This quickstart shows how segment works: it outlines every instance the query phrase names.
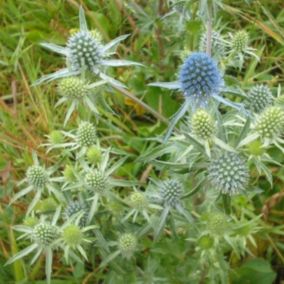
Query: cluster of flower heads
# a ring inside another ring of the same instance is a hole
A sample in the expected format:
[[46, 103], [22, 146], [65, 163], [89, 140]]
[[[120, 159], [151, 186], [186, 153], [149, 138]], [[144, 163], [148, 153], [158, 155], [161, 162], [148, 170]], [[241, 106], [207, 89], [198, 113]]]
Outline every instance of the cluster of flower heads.
[[[49, 143], [45, 144], [48, 151], [62, 150], [63, 160], [68, 161], [60, 175], [56, 175], [60, 166], [48, 168], [43, 167], [34, 154], [34, 164], [27, 169], [26, 176], [21, 184], [27, 183], [27, 187], [17, 193], [12, 202], [34, 190], [34, 197], [29, 206], [24, 225], [14, 227], [33, 243], [11, 258], [7, 263], [11, 263], [35, 251], [32, 264], [44, 253], [46, 257], [46, 276], [50, 284], [53, 252], [60, 249], [67, 261], [81, 261], [82, 256], [87, 261], [89, 245], [97, 246], [102, 253], [100, 269], [119, 256], [130, 259], [139, 248], [139, 237], [152, 230], [155, 240], [161, 235], [168, 221], [172, 227], [181, 226], [181, 233], [188, 224], [194, 224], [195, 220], [190, 212], [186, 199], [202, 188], [201, 184], [205, 183], [213, 192], [230, 198], [249, 189], [250, 176], [247, 158], [242, 148], [248, 144], [258, 142], [261, 149], [272, 141], [281, 144], [284, 127], [284, 112], [281, 99], [275, 100], [267, 85], [255, 85], [248, 92], [245, 105], [250, 111], [249, 116], [243, 118], [242, 122], [252, 118], [254, 122], [249, 130], [249, 136], [244, 138], [240, 135], [240, 141], [231, 143], [227, 138], [235, 135], [226, 132], [227, 125], [239, 127], [240, 123], [232, 124], [228, 121], [223, 122], [220, 113], [213, 107], [213, 116], [210, 107], [212, 99], [238, 109], [238, 105], [225, 99], [221, 96], [224, 86], [222, 71], [218, 60], [227, 53], [227, 48], [232, 47], [234, 60], [238, 57], [242, 60], [245, 54], [253, 54], [248, 45], [249, 38], [246, 32], [240, 31], [233, 36], [231, 43], [223, 39], [220, 33], [212, 32], [212, 57], [205, 52], [207, 48], [207, 38], [202, 36], [200, 44], [200, 52], [193, 52], [184, 61], [180, 69], [178, 81], [165, 83], [154, 83], [150, 85], [174, 89], [178, 89], [183, 93], [185, 102], [170, 124], [167, 139], [177, 122], [187, 111], [191, 109], [189, 127], [169, 147], [165, 146], [160, 153], [173, 154], [176, 150], [180, 160], [172, 161], [167, 165], [180, 166], [191, 177], [196, 174], [192, 172], [196, 162], [198, 185], [186, 186], [185, 178], [170, 173], [167, 179], [152, 179], [145, 188], [137, 188], [139, 183], [114, 178], [114, 173], [122, 166], [127, 157], [117, 160], [113, 158], [111, 150], [101, 147], [95, 125], [87, 121], [81, 121], [75, 130], [68, 131], [54, 130], [48, 137]], [[75, 109], [83, 102], [94, 113], [99, 112], [92, 100], [93, 88], [108, 83], [121, 87], [122, 84], [104, 73], [106, 66], [122, 66], [136, 64], [130, 61], [109, 59], [112, 53], [111, 49], [128, 36], [122, 36], [105, 45], [95, 33], [88, 30], [83, 10], [80, 8], [80, 30], [72, 33], [65, 48], [44, 42], [43, 46], [52, 50], [66, 57], [67, 68], [43, 77], [38, 83], [60, 78], [57, 90], [62, 97], [58, 103], [71, 102], [65, 118], [65, 125]], [[197, 240], [198, 250], [207, 252], [216, 247], [216, 236], [226, 235], [228, 219], [223, 213], [219, 212], [207, 218], [206, 231]], [[117, 219], [123, 224], [131, 221], [142, 227], [141, 231], [117, 233], [117, 239], [108, 244], [100, 229], [98, 220], [106, 223]], [[93, 83], [86, 81], [85, 76], [88, 71], [100, 77], [101, 81]], [[124, 198], [113, 189], [123, 187], [132, 188], [131, 192]], [[221, 123], [225, 133], [219, 133], [218, 127]], [[179, 150], [178, 142], [188, 140]], [[107, 219], [99, 219], [110, 213]], [[245, 122], [242, 129], [246, 130]]]

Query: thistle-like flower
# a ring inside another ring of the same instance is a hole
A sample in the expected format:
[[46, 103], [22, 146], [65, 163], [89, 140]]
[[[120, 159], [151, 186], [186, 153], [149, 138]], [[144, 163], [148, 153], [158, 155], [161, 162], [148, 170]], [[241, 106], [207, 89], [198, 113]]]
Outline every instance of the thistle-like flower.
[[95, 144], [97, 139], [95, 126], [91, 123], [87, 122], [83, 121], [85, 122], [81, 122], [77, 131], [77, 135], [76, 136], [78, 145], [79, 145], [82, 147], [87, 147], [91, 146]]
[[129, 233], [124, 233], [126, 234], [121, 235], [118, 241], [118, 244], [119, 250], [122, 256], [128, 259], [131, 258], [131, 257], [137, 248], [137, 239], [133, 234]]
[[150, 217], [148, 213], [149, 209], [160, 209], [157, 206], [149, 202], [147, 195], [143, 192], [139, 191], [135, 189], [126, 200], [126, 202], [131, 209], [128, 213], [123, 219], [123, 221], [128, 220], [132, 215], [132, 221], [135, 222], [139, 214], [141, 214], [149, 224], [151, 222]]
[[[65, 136], [64, 138], [65, 143], [51, 144], [45, 144], [43, 145], [48, 147], [48, 151], [50, 151], [54, 149], [64, 148], [64, 149], [68, 148], [72, 151], [77, 151], [77, 157], [81, 157], [86, 154], [89, 148], [89, 147], [93, 146], [97, 144], [97, 139], [96, 128], [94, 124], [90, 122], [86, 121], [81, 121], [78, 126], [78, 128], [69, 132], [63, 131], [60, 132]], [[66, 139], [70, 140], [66, 141]]]
[[257, 85], [253, 87], [249, 90], [247, 101], [248, 99], [248, 106], [253, 112], [258, 113], [262, 112], [265, 108], [272, 104], [273, 100], [273, 96], [268, 86], [264, 85]]
[[41, 254], [44, 254], [46, 259], [45, 264], [46, 279], [48, 284], [50, 284], [52, 271], [53, 251], [54, 249], [58, 248], [60, 237], [60, 229], [56, 225], [60, 212], [60, 208], [58, 208], [52, 219], [51, 223], [42, 220], [37, 223], [31, 227], [24, 225], [18, 225], [14, 226], [14, 229], [24, 234], [20, 238], [29, 238], [32, 242], [32, 244], [16, 254], [10, 258], [6, 264], [10, 264], [19, 259], [24, 257], [30, 253], [35, 252], [35, 254], [31, 261], [31, 265], [34, 264]]
[[46, 190], [50, 193], [53, 193], [58, 199], [62, 199], [62, 195], [58, 189], [54, 185], [55, 182], [58, 182], [58, 178], [50, 176], [54, 173], [54, 169], [50, 168], [51, 169], [46, 169], [42, 166], [41, 166], [35, 153], [32, 154], [33, 158], [34, 164], [28, 168], [26, 172], [26, 176], [19, 184], [19, 186], [27, 182], [27, 187], [21, 190], [12, 197], [11, 203], [15, 202], [16, 200], [33, 191], [35, 192], [34, 197], [27, 210], [27, 215], [34, 209], [35, 205], [39, 202], [44, 191]]
[[281, 138], [279, 137], [283, 134], [284, 128], [284, 110], [277, 106], [272, 106], [268, 108], [264, 111], [264, 112], [260, 114], [256, 123], [255, 128], [256, 131], [262, 139], [274, 139]]
[[96, 96], [92, 96], [94, 88], [106, 83], [105, 81], [100, 81], [96, 83], [90, 84], [83, 78], [73, 76], [71, 77], [64, 78], [59, 81], [58, 88], [58, 93], [62, 96], [56, 104], [58, 106], [64, 103], [68, 103], [68, 110], [65, 117], [64, 126], [68, 121], [73, 113], [81, 104], [85, 107], [90, 109], [93, 113], [98, 114], [98, 111], [96, 107], [95, 102]]
[[109, 156], [110, 152], [110, 149], [107, 149], [103, 154], [101, 159], [101, 163], [97, 164], [95, 168], [92, 164], [91, 166], [85, 163], [82, 164], [83, 168], [80, 176], [79, 181], [76, 186], [78, 188], [84, 188], [86, 192], [89, 197], [88, 200], [91, 201], [88, 218], [88, 222], [92, 219], [99, 206], [99, 201], [111, 194], [110, 191], [111, 188], [117, 186], [130, 186], [131, 182], [119, 180], [111, 177], [112, 174], [121, 166], [125, 159], [121, 159], [117, 161], [112, 164]]
[[150, 86], [160, 87], [170, 89], [177, 89], [183, 92], [185, 99], [185, 101], [181, 107], [175, 115], [170, 123], [165, 139], [167, 140], [178, 121], [182, 118], [189, 108], [193, 110], [201, 106], [206, 107], [211, 99], [214, 99], [224, 104], [237, 109], [238, 110], [243, 110], [243, 106], [240, 104], [231, 102], [220, 96], [223, 86], [223, 81], [221, 73], [215, 61], [207, 54], [203, 52], [193, 52], [190, 56], [186, 58], [181, 68], [179, 75], [179, 80], [174, 82], [169, 82], [151, 83]]
[[79, 218], [79, 223], [78, 223], [80, 227], [85, 227], [87, 223], [88, 215], [88, 213], [87, 206], [83, 203], [79, 201], [72, 201], [68, 203], [64, 211], [64, 216], [65, 220], [69, 220], [72, 217], [77, 216], [78, 220]]
[[234, 195], [239, 194], [246, 189], [249, 181], [249, 172], [248, 167], [246, 163], [237, 153], [227, 152], [222, 154], [218, 157], [214, 159], [210, 162], [209, 169], [208, 167], [209, 178], [213, 186], [223, 194]]
[[217, 65], [213, 59], [205, 53], [201, 52], [195, 52], [190, 55], [185, 61], [181, 68], [179, 78], [182, 90], [185, 96], [192, 98], [192, 102], [197, 106], [206, 105], [210, 97], [220, 92], [220, 88], [222, 84], [222, 78], [219, 70], [218, 69]]
[[163, 201], [166, 206], [173, 207], [174, 207], [180, 203], [180, 200], [184, 191], [183, 186], [178, 180], [173, 179], [169, 179], [169, 180], [164, 181], [160, 190], [160, 194]]
[[[60, 246], [64, 252], [64, 256], [67, 262], [68, 262], [71, 257], [75, 260], [80, 261], [81, 255], [86, 260], [88, 260], [86, 252], [84, 249], [84, 244], [91, 243], [92, 241], [91, 239], [87, 237], [85, 233], [96, 228], [96, 226], [90, 226], [82, 228], [77, 224], [73, 224], [68, 222], [62, 226], [62, 232], [60, 240], [59, 239]], [[78, 256], [74, 253], [79, 252]], [[77, 222], [78, 224], [78, 219]]]
[[107, 187], [107, 179], [105, 175], [100, 170], [96, 169], [92, 171], [91, 171], [86, 174], [85, 181], [88, 190], [99, 194], [103, 194]]
[[93, 73], [101, 78], [103, 82], [107, 82], [120, 87], [124, 87], [124, 85], [118, 81], [110, 77], [104, 73], [105, 67], [112, 66], [116, 67], [118, 66], [141, 65], [135, 62], [126, 60], [110, 59], [109, 58], [113, 53], [113, 49], [122, 41], [128, 37], [128, 35], [121, 36], [104, 45], [93, 32], [88, 29], [84, 12], [81, 6], [79, 13], [80, 30], [71, 34], [71, 35], [67, 41], [66, 47], [59, 46], [55, 44], [47, 43], [41, 43], [42, 46], [50, 50], [66, 57], [67, 68], [60, 69], [54, 73], [44, 76], [37, 81], [36, 84], [46, 82], [65, 77], [75, 76], [87, 71]]
[[137, 249], [137, 238], [134, 234], [130, 233], [124, 233], [115, 241], [111, 242], [113, 246], [117, 246], [117, 250], [116, 250], [112, 253], [101, 263], [100, 268], [106, 266], [109, 262], [114, 260], [114, 259], [120, 255], [128, 260], [132, 257]]
[[243, 30], [241, 30], [234, 34], [234, 35], [232, 39], [232, 43], [231, 43], [233, 51], [237, 53], [243, 52], [247, 49], [249, 41], [249, 36], [247, 32]]
[[229, 59], [232, 59], [229, 62], [230, 65], [235, 66], [237, 65], [240, 69], [242, 68], [245, 58], [249, 56], [253, 56], [256, 60], [259, 60], [259, 58], [255, 53], [255, 49], [250, 47], [249, 44], [249, 36], [247, 32], [245, 31], [238, 31], [238, 32], [234, 34], [230, 34], [230, 38], [229, 42], [230, 48], [230, 52]]
[[215, 131], [215, 125], [212, 116], [206, 111], [202, 109], [199, 109], [192, 115], [191, 120], [191, 125], [194, 136], [195, 135], [200, 138], [204, 140], [207, 140], [211, 138]]
[[152, 199], [156, 204], [160, 205], [162, 210], [159, 222], [155, 228], [155, 237], [157, 239], [165, 225], [168, 215], [176, 210], [180, 214], [189, 222], [192, 222], [192, 219], [190, 215], [183, 206], [182, 198], [184, 193], [184, 186], [179, 180], [175, 179], [169, 179], [162, 181], [153, 181], [156, 186], [159, 190], [157, 191], [152, 190], [148, 192], [150, 200]]

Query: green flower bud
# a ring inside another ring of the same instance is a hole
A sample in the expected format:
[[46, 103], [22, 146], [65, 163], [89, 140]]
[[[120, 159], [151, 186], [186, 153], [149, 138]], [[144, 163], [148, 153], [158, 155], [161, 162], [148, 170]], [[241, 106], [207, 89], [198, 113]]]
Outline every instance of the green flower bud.
[[50, 246], [57, 238], [58, 240], [59, 234], [58, 229], [56, 226], [46, 223], [40, 223], [36, 225], [33, 230], [33, 237], [35, 241], [36, 242], [40, 245], [45, 246], [43, 247]]
[[100, 162], [101, 161], [101, 157], [102, 155], [100, 147], [96, 146], [92, 146], [88, 149], [87, 153], [87, 157], [88, 161], [92, 164], [96, 164]]
[[233, 51], [237, 52], [237, 53], [245, 51], [246, 47], [247, 48], [249, 40], [249, 36], [247, 32], [245, 31], [238, 31], [234, 36], [232, 40], [232, 47]]
[[265, 85], [257, 85], [250, 89], [250, 90], [248, 94], [248, 103], [249, 107], [253, 112], [258, 113], [262, 112], [267, 106], [271, 105], [273, 101], [273, 97], [271, 92], [269, 88]]
[[209, 178], [214, 186], [222, 193], [231, 195], [238, 194], [246, 188], [248, 184], [249, 178], [249, 171], [246, 163], [239, 155], [235, 153], [227, 152], [216, 158], [211, 161], [209, 167], [208, 171], [209, 175]]
[[137, 240], [135, 236], [133, 234], [129, 233], [125, 233], [119, 238], [118, 243], [119, 249], [123, 256], [130, 258], [133, 254], [136, 249], [137, 245]]
[[71, 247], [75, 247], [81, 244], [83, 240], [83, 233], [79, 227], [75, 225], [72, 224], [64, 228], [62, 236], [64, 241], [67, 245]]
[[213, 234], [218, 235], [222, 235], [227, 231], [229, 226], [227, 225], [229, 224], [227, 219], [226, 215], [220, 212], [213, 212], [208, 215], [207, 226], [208, 231]]
[[26, 173], [26, 176], [29, 184], [37, 188], [43, 188], [46, 184], [48, 181], [48, 175], [46, 171], [43, 167], [34, 165], [34, 166], [29, 167]]
[[208, 114], [205, 110], [201, 109], [199, 109], [193, 114], [191, 122], [192, 130], [195, 135], [205, 140], [210, 138], [213, 134], [215, 130], [215, 127], [214, 122], [210, 114]]
[[143, 210], [143, 209], [147, 208], [148, 204], [148, 202], [144, 194], [140, 192], [134, 192], [130, 195], [129, 200], [130, 206], [134, 208], [135, 209], [139, 210]]
[[70, 98], [74, 98], [79, 99], [88, 95], [89, 91], [87, 87], [87, 85], [85, 81], [78, 77], [69, 77], [61, 80], [58, 86], [58, 90], [60, 95]]
[[276, 137], [282, 134], [284, 129], [284, 110], [277, 106], [272, 106], [268, 108], [262, 113], [261, 113], [256, 124], [255, 128], [260, 137], [265, 138], [271, 138]]
[[95, 144], [97, 139], [95, 126], [91, 123], [87, 122], [81, 122], [77, 131], [77, 140], [80, 146], [87, 146], [87, 147], [91, 146]]
[[102, 172], [98, 170], [94, 170], [94, 171], [87, 173], [85, 178], [85, 182], [89, 189], [98, 193], [103, 193], [105, 190], [107, 186], [107, 182], [106, 178]]

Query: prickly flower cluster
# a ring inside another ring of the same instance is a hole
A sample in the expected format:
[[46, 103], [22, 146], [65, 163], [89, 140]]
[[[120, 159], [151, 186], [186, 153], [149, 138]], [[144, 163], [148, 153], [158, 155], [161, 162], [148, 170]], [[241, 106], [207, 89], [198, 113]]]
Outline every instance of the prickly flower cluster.
[[238, 154], [230, 152], [226, 152], [211, 160], [208, 170], [209, 178], [213, 186], [222, 193], [225, 194], [232, 195], [239, 194], [246, 189], [249, 179], [249, 174], [248, 167], [246, 163]]
[[91, 146], [95, 144], [97, 140], [96, 129], [94, 125], [92, 123], [84, 121], [85, 122], [81, 122], [77, 131], [77, 138], [79, 145], [84, 146]]
[[36, 165], [29, 167], [26, 173], [27, 181], [28, 179], [29, 184], [37, 188], [41, 188], [44, 187], [48, 180], [48, 175], [46, 171], [43, 167]]
[[47, 223], [40, 223], [36, 225], [33, 230], [33, 237], [35, 241], [35, 242], [44, 247], [49, 246], [56, 240], [57, 240], [59, 235], [58, 228], [55, 226], [51, 224]]
[[181, 68], [180, 73], [179, 79], [181, 84], [181, 88], [187, 98], [194, 96], [199, 105], [203, 105], [207, 103], [208, 99], [214, 94], [218, 94], [219, 93], [222, 82], [221, 74], [215, 61], [209, 56], [205, 53], [201, 52], [194, 52], [187, 58]]
[[184, 191], [182, 183], [175, 179], [169, 179], [164, 181], [163, 180], [160, 191], [161, 196], [165, 204], [166, 204], [173, 207], [177, 205], [180, 201], [180, 199]]
[[93, 170], [93, 171], [86, 174], [85, 181], [87, 186], [89, 190], [98, 193], [102, 193], [106, 190], [107, 184], [107, 180], [104, 174], [99, 170]]
[[121, 253], [124, 257], [128, 258], [132, 256], [135, 251], [137, 247], [137, 240], [135, 236], [133, 234], [129, 233], [124, 233], [126, 234], [121, 235], [118, 241], [118, 246]]
[[82, 79], [78, 77], [70, 77], [60, 80], [58, 87], [59, 94], [66, 97], [79, 99], [84, 97], [88, 95], [89, 91], [86, 84], [85, 80]]
[[249, 36], [247, 32], [245, 31], [238, 31], [234, 36], [232, 40], [232, 47], [235, 52], [243, 52], [247, 48], [249, 40]]
[[211, 138], [211, 137], [214, 133], [215, 129], [215, 125], [213, 119], [210, 114], [206, 111], [202, 109], [198, 109], [192, 116], [191, 121], [191, 125], [193, 133], [198, 137], [205, 140]]
[[91, 71], [96, 72], [97, 65], [99, 65], [103, 55], [102, 52], [102, 47], [100, 43], [94, 36], [92, 32], [86, 31], [80, 31], [72, 35], [68, 40], [67, 47], [69, 50], [69, 55], [67, 59], [71, 67], [71, 71], [77, 71], [86, 68]]
[[262, 112], [267, 106], [271, 105], [273, 101], [273, 97], [271, 92], [267, 85], [256, 85], [250, 89], [248, 93], [248, 103], [249, 107], [253, 112], [258, 113]]
[[87, 221], [88, 213], [86, 205], [79, 201], [72, 201], [68, 203], [64, 211], [64, 216], [66, 220], [67, 220], [73, 216], [75, 215], [79, 215], [80, 213], [80, 218], [79, 225], [82, 227], [86, 226]]
[[260, 137], [265, 138], [272, 138], [277, 137], [283, 133], [284, 129], [284, 110], [280, 107], [276, 106], [272, 106], [268, 108], [262, 113], [261, 113], [256, 124], [255, 128]]

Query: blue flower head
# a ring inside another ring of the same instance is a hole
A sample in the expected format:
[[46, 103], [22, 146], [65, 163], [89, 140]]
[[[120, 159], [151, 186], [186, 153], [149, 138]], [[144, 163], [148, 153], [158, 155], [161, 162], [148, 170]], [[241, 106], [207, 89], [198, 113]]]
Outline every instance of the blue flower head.
[[208, 100], [211, 96], [216, 95], [220, 92], [220, 88], [222, 84], [222, 77], [216, 63], [210, 56], [205, 53], [201, 52], [194, 52], [187, 58], [181, 68], [179, 79], [182, 91], [183, 91], [186, 98], [191, 98], [195, 106], [206, 105]]

